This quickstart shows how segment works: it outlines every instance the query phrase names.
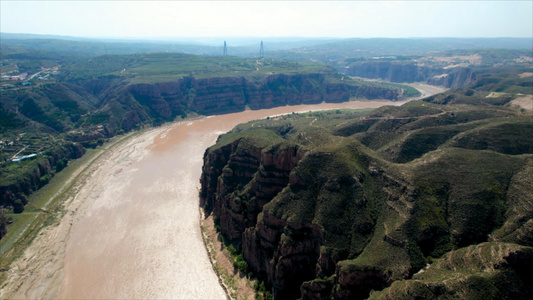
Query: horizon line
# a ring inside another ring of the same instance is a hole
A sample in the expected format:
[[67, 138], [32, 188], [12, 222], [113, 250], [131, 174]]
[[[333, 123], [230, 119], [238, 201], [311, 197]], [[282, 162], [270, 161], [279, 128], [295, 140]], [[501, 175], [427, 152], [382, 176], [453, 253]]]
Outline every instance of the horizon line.
[[288, 39], [336, 39], [340, 40], [355, 39], [437, 39], [441, 38], [445, 39], [449, 38], [462, 39], [499, 39], [503, 38], [518, 39], [528, 39], [533, 38], [533, 36], [498, 36], [494, 37], [474, 36], [463, 37], [459, 36], [415, 36], [399, 37], [383, 36], [361, 37], [354, 36], [350, 37], [320, 36], [315, 36], [311, 37], [307, 36], [149, 36], [141, 36], [137, 37], [133, 36], [81, 36], [57, 34], [39, 33], [15, 32], [6, 32], [0, 31], [0, 34], [25, 35], [48, 36], [66, 38], [95, 39], [111, 40], [115, 39], [136, 40], [170, 41], [180, 39], [232, 39], [230, 38], [239, 39], [260, 39], [265, 38]]

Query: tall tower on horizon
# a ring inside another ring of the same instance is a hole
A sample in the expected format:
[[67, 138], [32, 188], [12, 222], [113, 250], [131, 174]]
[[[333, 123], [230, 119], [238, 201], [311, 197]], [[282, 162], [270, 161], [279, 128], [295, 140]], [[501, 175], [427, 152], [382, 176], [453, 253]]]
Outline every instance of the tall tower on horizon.
[[227, 45], [225, 40], [224, 43], [223, 55], [226, 56], [228, 55], [227, 50]]
[[264, 54], [263, 41], [261, 41], [260, 48], [260, 54], [259, 52], [260, 58], [264, 58]]

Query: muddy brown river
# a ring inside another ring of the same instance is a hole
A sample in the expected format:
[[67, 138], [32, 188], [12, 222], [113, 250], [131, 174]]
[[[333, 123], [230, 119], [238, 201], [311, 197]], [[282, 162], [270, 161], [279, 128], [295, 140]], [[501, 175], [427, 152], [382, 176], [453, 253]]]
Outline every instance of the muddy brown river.
[[[66, 299], [79, 298], [112, 298], [225, 299], [225, 295], [211, 266], [201, 237], [198, 204], [198, 189], [204, 150], [214, 143], [219, 134], [226, 132], [238, 124], [272, 115], [321, 109], [345, 107], [359, 108], [366, 107], [377, 107], [392, 103], [372, 101], [308, 106], [293, 106], [215, 116], [181, 124], [165, 129], [146, 145], [129, 145], [146, 149], [132, 149], [103, 167], [110, 171], [96, 191], [90, 204], [72, 230], [67, 244], [64, 268], [64, 277], [59, 296]], [[138, 150], [146, 153], [137, 158], [129, 158], [128, 153]]]

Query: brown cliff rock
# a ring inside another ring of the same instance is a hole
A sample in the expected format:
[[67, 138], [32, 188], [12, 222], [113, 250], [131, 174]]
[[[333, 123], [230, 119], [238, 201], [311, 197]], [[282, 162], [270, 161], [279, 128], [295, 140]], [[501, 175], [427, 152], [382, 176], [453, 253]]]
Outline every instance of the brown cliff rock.
[[315, 279], [315, 280], [304, 282], [301, 286], [301, 300], [319, 300], [331, 298], [330, 297], [333, 285], [333, 280], [323, 279]]
[[[229, 240], [235, 242], [240, 241], [235, 245], [238, 247], [243, 234], [248, 227], [255, 225], [258, 215], [262, 210], [264, 205], [268, 202], [287, 185], [289, 178], [289, 173], [304, 155], [305, 151], [295, 146], [289, 146], [277, 152], [278, 148], [264, 149], [252, 146], [246, 139], [242, 138], [210, 152], [206, 151], [206, 161], [201, 179], [200, 205], [209, 213], [213, 213], [220, 217], [222, 231]], [[243, 192], [236, 195], [237, 188], [241, 189], [246, 185], [250, 187]]]
[[[294, 115], [274, 120], [260, 120], [240, 125], [219, 139], [219, 143], [205, 152], [201, 196], [203, 206], [221, 219], [222, 232], [242, 255], [252, 272], [277, 299], [365, 299], [386, 291], [424, 295], [428, 292], [438, 295], [445, 285], [420, 285], [417, 278], [430, 262], [454, 249], [488, 241], [488, 247], [474, 248], [492, 254], [498, 248], [497, 241], [531, 246], [531, 212], [530, 207], [531, 156], [507, 155], [492, 151], [479, 151], [452, 147], [439, 149], [426, 158], [403, 164], [394, 163], [347, 134], [337, 130], [337, 124], [345, 124], [347, 119], [332, 112], [324, 115], [323, 124], [330, 121], [331, 137], [315, 127], [307, 127], [311, 114]], [[526, 295], [524, 282], [508, 288], [504, 284], [513, 277], [525, 274], [519, 267], [516, 272], [499, 272], [484, 279], [467, 275], [468, 281], [458, 280], [459, 287], [475, 294], [480, 286], [486, 286], [493, 295]], [[413, 103], [394, 109], [406, 114], [412, 105], [420, 105], [427, 111], [428, 103]], [[349, 130], [354, 132], [366, 131], [373, 123], [362, 122]], [[507, 261], [522, 266], [529, 256], [513, 256]], [[456, 270], [445, 270], [445, 281], [454, 278]], [[392, 131], [398, 130], [393, 123], [381, 124]], [[464, 256], [463, 250], [458, 251], [458, 262]], [[390, 113], [391, 108], [386, 108], [382, 114]]]
[[352, 97], [371, 99], [379, 98], [395, 100], [400, 96], [398, 90], [367, 86], [363, 87], [348, 84], [327, 82], [325, 74], [315, 73], [317, 74], [282, 74], [270, 75], [261, 79], [253, 80], [242, 77], [225, 77], [196, 79], [192, 77], [184, 77], [173, 82], [147, 83], [131, 84], [125, 89], [125, 93], [130, 95], [143, 106], [147, 108], [147, 112], [154, 118], [162, 118], [166, 120], [170, 120], [189, 111], [195, 111], [202, 114], [224, 113], [244, 110], [247, 106], [253, 109], [268, 108], [287, 105], [310, 104], [325, 102], [346, 102]]

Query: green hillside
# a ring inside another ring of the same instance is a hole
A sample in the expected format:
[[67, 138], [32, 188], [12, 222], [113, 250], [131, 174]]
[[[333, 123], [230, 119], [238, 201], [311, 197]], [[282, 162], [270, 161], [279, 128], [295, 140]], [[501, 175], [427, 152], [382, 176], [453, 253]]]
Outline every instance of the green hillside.
[[175, 53], [152, 53], [148, 54], [111, 56], [101, 56], [82, 63], [78, 63], [65, 67], [64, 80], [94, 79], [105, 75], [123, 78], [130, 82], [156, 82], [172, 80], [187, 76], [194, 76], [195, 78], [244, 76], [248, 77], [261, 76], [277, 73], [299, 73], [322, 72], [333, 72], [330, 68], [322, 64], [312, 63], [298, 63], [280, 60], [266, 59], [246, 59], [230, 56], [203, 56]]
[[[251, 271], [270, 288], [276, 299], [363, 299], [371, 296], [376, 299], [397, 299], [424, 298], [461, 299], [465, 297], [491, 299], [529, 297], [531, 282], [524, 266], [531, 264], [532, 209], [533, 117], [500, 102], [496, 105], [485, 102], [484, 89], [453, 91], [420, 101], [412, 101], [400, 107], [388, 106], [371, 111], [331, 111], [289, 115], [241, 124], [222, 137], [205, 153], [202, 180], [201, 203], [207, 211], [218, 217], [220, 229], [227, 241], [241, 252]], [[466, 102], [436, 104], [448, 95], [461, 95]]]

